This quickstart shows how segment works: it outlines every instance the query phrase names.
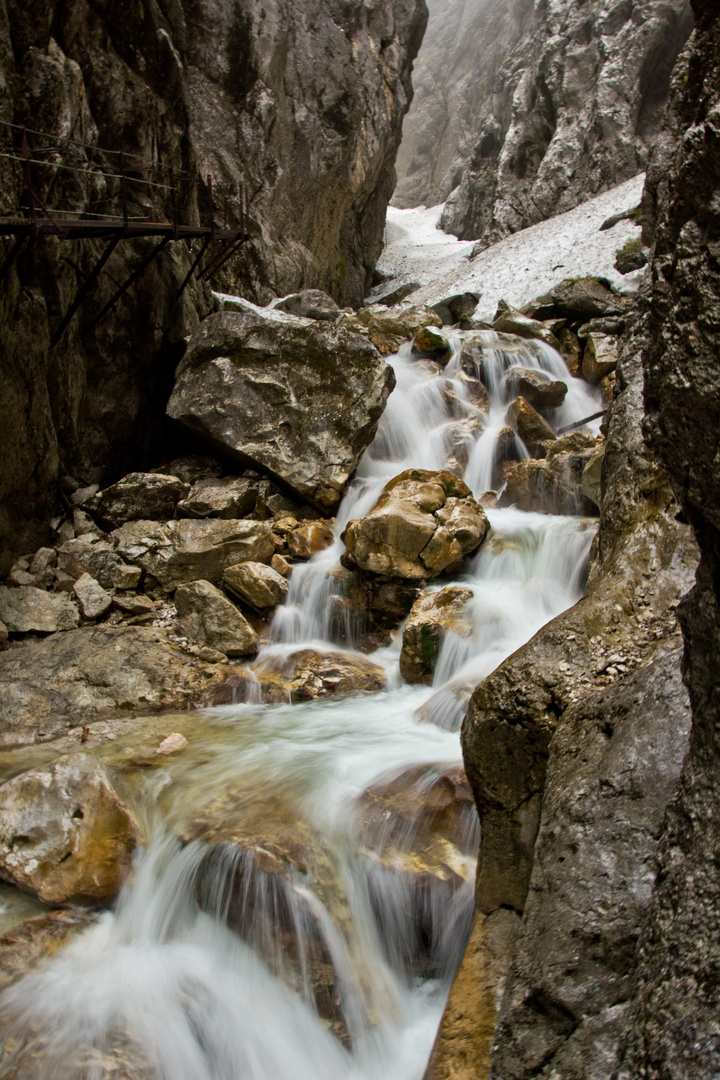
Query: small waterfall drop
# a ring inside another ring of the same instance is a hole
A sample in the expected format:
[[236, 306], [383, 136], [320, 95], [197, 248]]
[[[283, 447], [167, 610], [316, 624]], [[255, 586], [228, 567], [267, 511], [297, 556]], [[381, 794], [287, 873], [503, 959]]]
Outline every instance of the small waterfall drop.
[[[491, 534], [457, 581], [473, 593], [465, 609], [470, 632], [446, 635], [431, 687], [404, 685], [399, 673], [400, 636], [372, 657], [383, 660], [394, 688], [375, 695], [293, 705], [244, 704], [206, 711], [202, 751], [171, 764], [144, 811], [155, 820], [155, 837], [140, 855], [115, 909], [1, 997], [0, 1013], [13, 1041], [0, 1068], [2, 1078], [21, 1060], [25, 1080], [101, 1080], [109, 1055], [140, 1062], [134, 1076], [176, 1080], [420, 1080], [469, 928], [479, 827], [477, 817], [454, 772], [461, 760], [458, 728], [473, 687], [550, 619], [580, 598], [594, 522], [509, 509], [489, 509]], [[368, 513], [388, 480], [410, 467], [461, 472], [476, 497], [502, 484], [502, 462], [527, 456], [526, 448], [505, 423], [513, 366], [538, 370], [569, 385], [566, 399], [550, 418], [555, 425], [573, 424], [598, 410], [598, 393], [570, 375], [559, 354], [541, 343], [509, 342], [490, 332], [454, 339], [446, 366], [413, 358], [408, 344], [390, 359], [398, 379], [377, 432], [339, 509], [333, 545], [293, 571], [287, 601], [277, 612], [258, 664], [302, 647], [356, 651], [361, 628], [338, 614], [345, 584], [338, 569], [347, 523]], [[447, 804], [456, 808], [451, 835], [438, 830]]]

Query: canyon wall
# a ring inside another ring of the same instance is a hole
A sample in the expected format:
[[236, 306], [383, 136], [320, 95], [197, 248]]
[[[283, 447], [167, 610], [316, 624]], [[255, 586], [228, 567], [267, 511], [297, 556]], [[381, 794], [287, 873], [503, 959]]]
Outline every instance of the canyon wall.
[[[441, 227], [463, 239], [479, 239], [484, 247], [508, 234], [562, 212], [642, 171], [661, 124], [673, 66], [693, 26], [688, 0], [601, 0], [579, 3], [568, 0], [536, 0], [533, 8], [520, 2], [481, 0], [463, 4], [457, 1], [431, 11], [431, 22], [418, 63], [417, 96], [405, 123], [405, 141], [399, 161], [400, 178], [395, 197], [397, 205], [433, 205], [448, 198]], [[429, 154], [438, 158], [431, 166], [424, 159]]]
[[[56, 171], [35, 170], [35, 181], [48, 206], [81, 214], [106, 210], [112, 193], [97, 174], [95, 145], [126, 153], [129, 167], [160, 162], [198, 181], [182, 195], [181, 218], [191, 224], [209, 207], [207, 179], [212, 178], [217, 224], [239, 222], [241, 187], [247, 192], [252, 236], [214, 281], [262, 302], [302, 287], [324, 288], [341, 303], [360, 304], [381, 246], [386, 204], [394, 184], [394, 159], [411, 93], [410, 72], [428, 17], [422, 0], [290, 4], [287, 0], [170, 0], [166, 3], [7, 1], [0, 6], [0, 119], [89, 145], [67, 145], [52, 158]], [[97, 240], [64, 242], [51, 238], [26, 245], [0, 287], [0, 415], [5, 433], [0, 458], [0, 570], [44, 539], [47, 520], [63, 506], [62, 477], [84, 484], [121, 475], [131, 468], [156, 464], [163, 433], [161, 420], [185, 337], [212, 308], [208, 286], [192, 284], [177, 303], [176, 294], [196, 254], [183, 243], [170, 243], [102, 322], [89, 330], [90, 319], [151, 250], [155, 240], [122, 240], [60, 341], [51, 349], [51, 335], [105, 246]], [[166, 192], [131, 185], [129, 214], [167, 220], [171, 210]], [[19, 206], [22, 183], [19, 167], [4, 159], [0, 168], [0, 208], [10, 210]], [[19, 132], [2, 128], [2, 150], [18, 154]], [[68, 163], [81, 167], [81, 175], [65, 170]]]

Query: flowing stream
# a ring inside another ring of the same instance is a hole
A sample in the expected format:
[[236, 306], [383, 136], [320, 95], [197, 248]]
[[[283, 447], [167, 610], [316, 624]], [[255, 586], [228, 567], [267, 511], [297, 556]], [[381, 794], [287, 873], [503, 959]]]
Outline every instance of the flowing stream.
[[[118, 1075], [190, 1080], [420, 1080], [469, 928], [479, 828], [473, 807], [461, 801], [440, 857], [423, 834], [423, 806], [437, 795], [460, 760], [459, 728], [472, 688], [543, 625], [580, 598], [595, 521], [525, 512], [511, 508], [487, 510], [492, 532], [457, 581], [470, 589], [466, 635], [447, 634], [431, 687], [404, 685], [398, 667], [401, 633], [371, 656], [388, 670], [388, 690], [374, 695], [294, 705], [241, 704], [202, 713], [201, 737], [167, 766], [148, 774], [133, 795], [153, 839], [140, 854], [116, 908], [6, 993], [2, 1002], [24, 1055], [22, 1078], [93, 1080]], [[506, 374], [513, 365], [537, 369], [566, 382], [570, 392], [549, 420], [560, 427], [598, 411], [598, 394], [571, 374], [555, 351], [537, 342], [507, 346], [487, 331], [468, 355], [459, 337], [446, 368], [411, 358], [408, 345], [390, 360], [398, 378], [379, 429], [339, 510], [334, 545], [293, 571], [287, 603], [277, 612], [259, 665], [302, 647], [353, 651], [361, 628], [337, 615], [344, 585], [333, 571], [343, 550], [340, 536], [348, 521], [368, 513], [386, 482], [408, 467], [462, 471], [475, 496], [499, 485], [502, 458], [527, 456], [525, 448], [503, 425], [507, 403], [514, 395]], [[394, 783], [410, 810], [367, 815], [367, 788]], [[110, 1061], [128, 1061], [127, 1073], [111, 1071]], [[0, 1075], [14, 1075], [12, 1051]], [[477, 395], [480, 379], [489, 392], [489, 403]]]

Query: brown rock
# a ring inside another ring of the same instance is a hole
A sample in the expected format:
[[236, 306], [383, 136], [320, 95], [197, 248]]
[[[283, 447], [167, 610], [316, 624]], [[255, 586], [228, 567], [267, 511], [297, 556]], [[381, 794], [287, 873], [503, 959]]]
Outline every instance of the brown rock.
[[409, 683], [419, 683], [432, 684], [435, 666], [445, 637], [449, 631], [464, 637], [471, 633], [471, 622], [464, 617], [465, 606], [472, 597], [472, 590], [460, 587], [449, 587], [422, 597], [415, 602], [403, 630], [402, 647], [400, 658], [400, 669], [404, 679]]
[[183, 633], [192, 640], [228, 656], [240, 656], [249, 655], [257, 651], [257, 637], [255, 632], [235, 606], [222, 592], [208, 581], [198, 580], [178, 587], [174, 598], [180, 620], [180, 627]]
[[298, 293], [290, 295], [272, 304], [272, 308], [298, 316], [324, 321], [334, 322], [342, 314], [341, 309], [333, 299], [326, 293], [318, 289], [306, 289]]
[[130, 562], [135, 563], [154, 576], [163, 588], [169, 591], [184, 583], [200, 579], [219, 584], [223, 572], [228, 566], [250, 560], [268, 563], [273, 554], [275, 546], [270, 527], [264, 522], [245, 520], [200, 520], [185, 519], [164, 523], [147, 521], [131, 522], [114, 531], [109, 537], [118, 553]]
[[386, 688], [386, 673], [382, 667], [361, 656], [336, 652], [321, 652], [311, 649], [302, 649], [285, 656], [270, 656], [264, 658], [252, 667], [261, 684], [264, 699], [281, 702], [289, 700], [294, 702], [313, 700], [324, 697], [342, 697], [363, 692], [374, 693]]
[[176, 505], [189, 492], [189, 486], [177, 477], [160, 474], [139, 472], [129, 474], [115, 484], [98, 493], [84, 503], [84, 508], [108, 527], [116, 527], [127, 521], [142, 520], [163, 520], [173, 517]]
[[296, 558], [309, 558], [328, 547], [334, 542], [334, 536], [332, 528], [326, 523], [322, 521], [315, 521], [295, 528], [287, 534], [286, 541], [290, 555]]
[[558, 330], [556, 335], [560, 346], [559, 350], [568, 367], [571, 375], [576, 377], [581, 374], [582, 348], [577, 335], [567, 328], [563, 328]]
[[61, 758], [48, 766], [29, 770], [0, 786], [0, 875], [31, 891], [46, 903], [108, 902], [116, 895], [130, 867], [132, 853], [140, 838], [136, 821], [113, 787], [111, 777], [104, 765], [91, 755], [80, 753]]
[[66, 594], [46, 592], [33, 586], [23, 586], [15, 588], [0, 586], [0, 618], [4, 623], [8, 631], [24, 633], [32, 631], [46, 633], [53, 633], [60, 630], [70, 630], [79, 625], [79, 610]]
[[192, 487], [186, 497], [177, 504], [176, 512], [178, 517], [201, 518], [236, 519], [243, 518], [251, 515], [255, 509], [258, 493], [257, 481], [246, 477], [228, 477], [220, 479], [211, 477], [199, 480]]
[[366, 518], [350, 522], [344, 534], [348, 561], [371, 573], [394, 577], [416, 579], [431, 578], [456, 565], [480, 546], [489, 528], [484, 511], [478, 506], [464, 482], [451, 473], [411, 469], [397, 476], [386, 485], [378, 501]]
[[430, 357], [441, 362], [450, 354], [449, 341], [443, 332], [431, 326], [425, 326], [418, 331], [414, 338], [412, 345], [412, 352], [423, 357]]
[[501, 301], [493, 325], [493, 329], [500, 333], [515, 335], [527, 339], [538, 339], [560, 351], [560, 344], [554, 333], [541, 321], [527, 317], [520, 312], [510, 308], [507, 304]]
[[584, 378], [593, 385], [598, 385], [604, 377], [614, 371], [617, 365], [619, 350], [618, 340], [613, 336], [604, 334], [590, 333], [586, 340], [582, 363], [582, 373]]
[[389, 308], [379, 304], [373, 304], [359, 311], [354, 315], [345, 317], [340, 321], [348, 328], [367, 333], [370, 340], [383, 356], [396, 352], [403, 343], [411, 339], [423, 326], [442, 326], [442, 320], [438, 314], [426, 306], [415, 307], [409, 304], [401, 304], [395, 307]]
[[110, 543], [87, 535], [67, 541], [61, 546], [58, 555], [59, 568], [76, 580], [85, 572], [96, 579], [103, 588], [132, 589], [137, 588], [142, 577], [141, 567], [127, 565], [118, 554]]
[[224, 572], [222, 582], [224, 587], [250, 606], [261, 611], [275, 606], [285, 599], [288, 589], [288, 580], [270, 566], [256, 562], [245, 562], [228, 567]]
[[292, 572], [292, 567], [290, 563], [280, 555], [276, 553], [272, 557], [270, 564], [273, 570], [285, 578], [289, 578]]

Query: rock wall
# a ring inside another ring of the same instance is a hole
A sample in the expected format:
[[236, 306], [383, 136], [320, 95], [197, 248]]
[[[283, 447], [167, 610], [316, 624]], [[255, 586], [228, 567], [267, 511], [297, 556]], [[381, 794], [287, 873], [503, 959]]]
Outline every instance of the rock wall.
[[[247, 190], [254, 239], [221, 271], [217, 284], [263, 302], [303, 286], [322, 287], [342, 303], [360, 304], [381, 246], [386, 204], [394, 184], [393, 162], [410, 93], [410, 72], [427, 20], [423, 0], [390, 0], [292, 4], [285, 0], [189, 0], [101, 3], [3, 0], [0, 6], [0, 119], [169, 165], [199, 180], [180, 210], [192, 222], [209, 199], [205, 179], [212, 178], [218, 220], [238, 221], [240, 184]], [[111, 479], [154, 462], [161, 421], [184, 338], [211, 309], [208, 287], [191, 286], [178, 304], [175, 296], [193, 258], [184, 243], [170, 244], [106, 318], [84, 338], [89, 320], [151, 249], [154, 240], [122, 241], [56, 348], [49, 349], [51, 335], [104, 247], [101, 241], [60, 242], [51, 238], [27, 246], [0, 287], [0, 414], [4, 435], [0, 458], [0, 570], [47, 538], [46, 521], [64, 505], [58, 480], [66, 474], [83, 483]], [[92, 151], [72, 146], [53, 160], [86, 168], [83, 177], [58, 169], [42, 190], [50, 206], [80, 212], [104, 210], [111, 194], [93, 174]], [[0, 205], [8, 210], [20, 204], [20, 171], [4, 159], [0, 168]], [[130, 213], [167, 219], [170, 207], [154, 192], [131, 198]], [[2, 149], [17, 152], [9, 129], [2, 129]], [[4, 258], [10, 242], [1, 240], [0, 255]]]
[[678, 504], [642, 433], [644, 420], [642, 351], [648, 339], [645, 314], [627, 332], [621, 355], [603, 465], [600, 528], [585, 598], [551, 622], [475, 689], [463, 727], [464, 758], [481, 816], [482, 830], [473, 939], [453, 988], [427, 1076], [428, 1080], [570, 1076], [577, 1080], [610, 1080], [618, 1063], [628, 1012], [640, 979], [634, 954], [652, 898], [658, 844], [666, 811], [681, 772], [688, 744], [689, 704], [680, 669], [681, 643], [674, 609], [692, 585], [698, 557], [691, 529], [677, 519]]
[[670, 475], [699, 542], [701, 560], [696, 586], [679, 611], [685, 643], [684, 678], [690, 694], [693, 722], [689, 753], [678, 792], [671, 806], [663, 834], [653, 903], [640, 943], [638, 992], [634, 1003], [620, 1077], [674, 1080], [687, 1076], [712, 1077], [720, 1071], [717, 1026], [720, 992], [716, 975], [720, 958], [716, 929], [720, 895], [718, 811], [720, 804], [719, 702], [716, 675], [720, 646], [718, 634], [720, 599], [720, 484], [714, 466], [720, 382], [717, 363], [720, 280], [718, 261], [720, 162], [717, 146], [720, 103], [720, 14], [715, 3], [693, 0], [697, 26], [692, 49], [677, 76], [670, 118], [678, 139], [660, 148], [649, 176], [647, 193], [658, 225], [652, 266], [653, 302], [648, 345], [644, 357], [648, 437]]
[[[455, 187], [442, 217], [442, 227], [464, 239], [480, 239], [484, 247], [512, 232], [569, 209], [644, 170], [649, 149], [660, 128], [672, 67], [693, 26], [688, 0], [641, 0], [637, 2], [606, 0], [580, 4], [567, 0], [537, 0], [530, 14], [523, 4], [503, 4], [487, 0], [471, 8], [473, 19], [459, 3], [449, 6], [437, 30], [431, 29], [421, 56], [418, 98], [405, 124], [410, 142], [403, 150], [399, 203], [440, 201]], [[417, 169], [417, 159], [432, 139], [440, 148], [440, 167], [430, 176]], [[432, 120], [425, 83], [436, 88], [437, 110]], [[475, 82], [464, 73], [470, 62], [469, 41], [475, 44]]]
[[484, 117], [493, 101], [508, 124], [510, 100], [497, 101], [498, 73], [507, 59], [525, 37], [532, 21], [533, 0], [430, 0], [428, 26], [413, 74], [414, 98], [403, 125], [403, 136], [397, 159], [398, 182], [392, 200], [394, 206], [405, 207], [421, 205], [433, 206], [443, 202], [460, 183], [468, 160], [478, 139], [478, 117]]

